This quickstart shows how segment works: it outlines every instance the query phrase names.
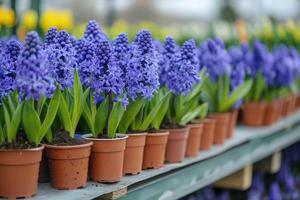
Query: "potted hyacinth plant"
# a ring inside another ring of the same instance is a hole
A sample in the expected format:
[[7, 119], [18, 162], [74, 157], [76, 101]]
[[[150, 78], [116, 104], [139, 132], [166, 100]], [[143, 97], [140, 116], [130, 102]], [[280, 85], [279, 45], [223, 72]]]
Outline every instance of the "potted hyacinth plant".
[[[230, 48], [228, 51], [230, 58], [231, 71], [229, 80], [230, 84], [230, 92], [234, 91], [235, 89], [245, 81], [246, 76], [247, 68], [249, 65], [250, 57], [249, 48], [247, 43], [244, 43], [239, 46], [235, 46]], [[236, 126], [239, 110], [243, 102], [243, 98], [240, 98], [232, 105], [231, 110], [231, 115], [230, 126], [226, 137], [227, 139], [232, 137], [235, 126]]]
[[232, 69], [230, 62], [230, 58], [227, 52], [224, 48], [223, 42], [219, 39], [211, 40], [213, 39], [208, 39], [202, 43], [200, 50], [200, 64], [201, 68], [205, 68], [208, 76], [203, 82], [203, 88], [202, 97], [204, 101], [208, 102], [209, 106], [209, 111], [211, 112], [210, 117], [215, 119], [216, 123], [214, 138], [214, 144], [222, 144], [227, 136], [228, 135], [228, 129], [230, 128], [231, 120], [231, 113], [229, 112], [232, 107], [237, 101], [245, 96], [249, 91], [253, 81], [249, 79], [245, 81], [231, 91], [230, 90], [230, 77]]
[[[203, 123], [198, 119], [205, 117], [207, 110], [207, 103], [200, 102], [200, 96], [202, 85], [202, 81], [197, 84], [193, 84], [192, 88], [188, 94], [183, 97], [184, 101], [182, 104], [182, 110], [177, 112], [182, 112], [180, 118], [180, 125], [186, 125], [189, 129], [189, 134], [187, 140], [187, 145], [185, 155], [188, 157], [195, 156], [198, 154], [202, 137], [203, 129]], [[162, 85], [165, 85], [168, 79], [168, 70], [172, 67], [173, 61], [171, 63], [170, 61], [174, 55], [175, 57], [179, 50], [179, 49], [176, 43], [172, 37], [166, 37], [165, 41], [164, 46], [158, 48], [161, 53], [162, 57], [160, 62], [162, 66], [160, 72], [160, 81]], [[183, 64], [192, 65], [197, 67], [198, 61], [196, 57], [196, 52], [191, 41], [191, 46], [186, 47], [191, 49], [189, 52], [187, 48], [185, 51], [187, 59], [189, 60], [183, 61]], [[156, 120], [155, 128], [160, 126], [161, 121]], [[203, 78], [203, 71], [198, 73], [199, 79]], [[165, 110], [161, 119], [162, 119], [165, 114], [167, 110]], [[198, 120], [193, 120], [197, 118]], [[166, 89], [161, 90], [167, 90]]]
[[[124, 174], [137, 174], [142, 170], [143, 156], [147, 132], [151, 123], [157, 118], [162, 105], [167, 98], [168, 94], [164, 95], [164, 97], [160, 97], [156, 91], [159, 85], [158, 74], [157, 55], [152, 40], [150, 31], [144, 30], [140, 30], [137, 34], [131, 46], [129, 47], [126, 35], [120, 34], [115, 41], [115, 49], [123, 49], [122, 56], [119, 50], [119, 56], [123, 61], [118, 65], [122, 65], [126, 82], [126, 89], [129, 100], [126, 110], [122, 118], [118, 129], [120, 133], [127, 133], [128, 137], [124, 157], [124, 165], [123, 170]], [[155, 101], [151, 100], [155, 97]]]
[[272, 53], [273, 57], [272, 71], [274, 72], [274, 76], [273, 80], [268, 82], [267, 88], [264, 95], [264, 99], [266, 103], [266, 112], [264, 120], [264, 125], [271, 125], [279, 119], [281, 115], [285, 116], [292, 112], [296, 106], [296, 97], [292, 94], [296, 93], [294, 82], [294, 80], [297, 74], [297, 64], [298, 63], [294, 62], [293, 51], [287, 48], [285, 45], [281, 44], [273, 49]]
[[166, 39], [165, 47], [175, 48], [168, 53], [174, 52], [172, 56], [169, 53], [168, 63], [163, 70], [166, 71], [164, 75], [161, 74], [161, 80], [166, 80], [163, 84], [168, 89], [164, 89], [171, 92], [168, 104], [168, 109], [163, 119], [163, 127], [169, 130], [169, 134], [166, 153], [166, 161], [171, 163], [183, 161], [186, 151], [186, 146], [190, 128], [185, 125], [197, 117], [198, 113], [201, 108], [194, 99], [199, 98], [197, 89], [201, 87], [196, 87], [194, 88], [196, 92], [191, 92], [194, 86], [199, 83], [200, 78], [199, 77], [198, 61], [196, 57], [196, 49], [194, 40], [187, 40], [179, 50], [171, 37]]
[[41, 143], [44, 137], [48, 135], [58, 109], [60, 100], [59, 91], [55, 89], [54, 83], [44, 65], [43, 55], [38, 35], [36, 32], [29, 32], [26, 36], [24, 46], [15, 40], [10, 40], [5, 47], [5, 53], [1, 59], [1, 93], [2, 97], [1, 106], [1, 118], [0, 137], [1, 142], [0, 153], [1, 158], [0, 171], [1, 181], [6, 181], [0, 184], [0, 194], [2, 197], [13, 198], [24, 197], [29, 198], [37, 192], [37, 186], [39, 167], [44, 147]]
[[255, 39], [253, 46], [251, 54], [249, 68], [248, 72], [250, 76], [253, 80], [253, 84], [251, 88], [249, 93], [245, 96], [245, 102], [243, 108], [243, 118], [242, 120], [244, 125], [255, 126], [259, 126], [263, 125], [264, 121], [266, 108], [266, 104], [264, 100], [264, 95], [267, 89], [267, 85], [271, 83], [274, 78], [274, 72], [272, 69], [272, 56], [261, 42]]
[[[83, 116], [86, 122], [88, 128], [91, 134], [83, 135], [83, 139], [94, 142], [90, 165], [90, 176], [93, 181], [102, 182], [116, 182], [120, 180], [123, 174], [123, 165], [124, 153], [127, 136], [123, 134], [117, 134], [117, 130], [121, 119], [125, 111], [125, 108], [128, 103], [127, 97], [125, 94], [125, 82], [123, 76], [123, 72], [119, 63], [120, 59], [117, 55], [118, 49], [113, 49], [110, 43], [100, 30], [99, 25], [94, 21], [90, 21], [87, 26], [84, 36], [79, 42], [77, 47], [79, 51], [79, 73], [85, 87], [90, 87], [91, 91], [86, 101]], [[84, 69], [88, 66], [90, 70]]]
[[[49, 29], [45, 37], [45, 42], [43, 46], [43, 50], [45, 55], [43, 63], [48, 70], [51, 77], [56, 83], [59, 90], [60, 103], [58, 109], [58, 113], [54, 124], [47, 140], [46, 149], [46, 156], [49, 162], [49, 167], [52, 187], [59, 189], [75, 189], [81, 187], [85, 187], [87, 180], [87, 173], [90, 151], [92, 143], [79, 138], [74, 138], [75, 133], [78, 122], [82, 114], [85, 104], [85, 100], [90, 90], [84, 90], [81, 84], [76, 67], [75, 50], [72, 43], [72, 38], [67, 32], [63, 31], [58, 32], [54, 29]], [[41, 126], [33, 120], [30, 124], [37, 129]]]

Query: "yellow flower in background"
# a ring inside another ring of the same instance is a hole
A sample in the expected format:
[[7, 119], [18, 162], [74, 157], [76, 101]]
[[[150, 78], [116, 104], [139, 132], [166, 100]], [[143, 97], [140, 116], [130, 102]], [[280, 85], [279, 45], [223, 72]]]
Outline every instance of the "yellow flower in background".
[[282, 24], [278, 24], [276, 27], [276, 32], [280, 40], [284, 40], [286, 37], [286, 32], [285, 28]]
[[2, 6], [0, 6], [0, 25], [6, 26], [8, 27], [12, 27], [15, 23], [15, 14], [13, 10], [9, 8], [6, 8]]
[[32, 10], [28, 10], [23, 14], [21, 22], [21, 26], [22, 26], [27, 30], [34, 30], [36, 28], [38, 20], [38, 17], [36, 11]]
[[263, 21], [262, 26], [260, 32], [261, 37], [264, 39], [272, 39], [273, 37], [273, 29], [271, 20], [269, 18], [265, 18]]
[[123, 32], [128, 33], [129, 29], [129, 26], [127, 22], [123, 20], [117, 20], [111, 27], [107, 32], [109, 33], [109, 37], [111, 38], [115, 38], [120, 32]]
[[46, 32], [49, 28], [53, 27], [57, 27], [59, 29], [69, 30], [72, 28], [73, 24], [73, 16], [71, 11], [67, 10], [57, 10], [49, 9], [42, 13], [40, 20], [40, 25], [43, 31]]

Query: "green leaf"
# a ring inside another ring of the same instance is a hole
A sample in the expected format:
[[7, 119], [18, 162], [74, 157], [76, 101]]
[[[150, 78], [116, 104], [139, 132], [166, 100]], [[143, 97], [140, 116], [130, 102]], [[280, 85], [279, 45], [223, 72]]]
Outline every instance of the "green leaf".
[[60, 93], [61, 97], [60, 98], [60, 102], [58, 112], [59, 117], [65, 130], [70, 132], [72, 130], [71, 117], [69, 112], [67, 103], [64, 95], [62, 94], [64, 93]]
[[106, 124], [107, 118], [109, 107], [109, 105], [108, 98], [105, 98], [105, 99], [99, 106], [96, 113], [94, 122], [95, 130], [94, 137], [98, 136], [98, 134], [102, 134]]
[[53, 139], [53, 137], [51, 129], [48, 129], [48, 130], [45, 136], [46, 140], [50, 143], [52, 143]]
[[159, 100], [159, 101], [155, 106], [150, 112], [144, 120], [140, 128], [138, 129], [142, 131], [143, 131], [147, 130], [149, 126], [157, 116], [158, 113], [161, 108], [162, 105], [167, 98], [168, 98], [169, 94], [168, 92], [164, 97]]
[[131, 124], [137, 115], [139, 111], [140, 111], [144, 104], [144, 100], [141, 98], [139, 98], [134, 101], [132, 101], [128, 104], [121, 120], [120, 123], [118, 130], [121, 133], [126, 133], [130, 124]]
[[229, 110], [234, 104], [235, 103], [240, 99], [247, 95], [247, 94], [250, 90], [252, 86], [252, 81], [251, 79], [247, 79], [235, 89], [227, 100], [223, 102], [222, 106], [220, 110], [220, 112], [224, 112]]
[[[80, 82], [80, 80], [78, 74], [77, 69], [75, 69], [74, 74], [73, 92], [73, 103], [71, 111], [71, 120], [72, 128], [76, 125], [74, 124], [77, 120], [77, 117], [79, 113], [80, 107], [80, 103], [82, 92], [82, 88]], [[70, 131], [72, 132], [74, 131]], [[71, 134], [73, 133], [69, 133]]]
[[15, 110], [15, 111], [12, 116], [10, 126], [7, 126], [7, 131], [11, 138], [14, 139], [16, 138], [17, 132], [18, 132], [21, 121], [22, 115], [22, 109], [23, 103], [20, 103]]
[[[168, 95], [165, 99], [160, 108], [157, 114], [157, 115], [152, 122], [151, 126], [157, 130], [159, 130], [162, 122], [166, 114], [169, 107], [170, 98], [171, 94], [169, 92]], [[159, 96], [161, 96], [160, 94]]]
[[208, 103], [203, 103], [201, 106], [201, 110], [199, 114], [199, 118], [202, 119], [203, 119], [207, 116], [208, 110]]
[[6, 128], [6, 130], [5, 130], [7, 137], [8, 144], [9, 142], [10, 144], [13, 140], [14, 139], [12, 135], [11, 136], [9, 131], [8, 133], [8, 128], [6, 127], [10, 127], [11, 125], [11, 117], [10, 115], [8, 106], [5, 104], [3, 104], [4, 120]]
[[266, 83], [265, 82], [265, 81], [263, 77], [260, 73], [258, 73], [255, 79], [254, 86], [253, 100], [256, 101], [260, 101], [262, 97], [262, 94], [265, 88]]
[[57, 88], [53, 96], [50, 101], [49, 105], [47, 109], [46, 115], [44, 120], [42, 123], [40, 131], [38, 132], [39, 142], [41, 141], [46, 134], [50, 128], [56, 116], [58, 108], [59, 108], [60, 100], [60, 92]]
[[223, 76], [218, 78], [218, 97], [217, 110], [218, 112], [222, 112], [222, 107], [224, 103], [227, 99], [229, 96], [229, 82], [228, 77], [226, 74], [224, 75]]
[[200, 113], [203, 109], [203, 105], [198, 106], [196, 109], [195, 109], [185, 114], [182, 118], [179, 124], [184, 126], [185, 125], [189, 122], [196, 118], [198, 116], [199, 116]]
[[121, 119], [123, 115], [125, 110], [120, 102], [117, 102], [113, 104], [113, 107], [110, 113], [108, 120], [108, 128], [107, 126], [108, 136], [110, 138], [115, 138], [116, 136], [116, 131]]
[[22, 116], [23, 123], [23, 127], [26, 135], [29, 141], [30, 142], [35, 144], [38, 145], [38, 134], [37, 134], [40, 130], [41, 129], [41, 125], [40, 120], [38, 114], [35, 110], [33, 106], [28, 101], [24, 103], [23, 108], [23, 118]]

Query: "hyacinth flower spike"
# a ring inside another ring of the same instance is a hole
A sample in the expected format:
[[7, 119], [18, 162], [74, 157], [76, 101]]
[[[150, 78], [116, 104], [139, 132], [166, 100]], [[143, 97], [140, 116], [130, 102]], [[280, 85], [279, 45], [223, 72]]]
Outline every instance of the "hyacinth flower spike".
[[35, 32], [30, 32], [26, 35], [24, 47], [18, 59], [18, 63], [16, 71], [16, 82], [19, 93], [19, 97], [23, 105], [22, 116], [22, 124], [29, 143], [36, 145], [39, 145], [42, 140], [46, 135], [50, 141], [51, 135], [51, 127], [56, 115], [60, 102], [59, 90], [55, 88], [54, 83], [45, 64], [45, 53], [42, 48], [38, 34]]
[[126, 83], [127, 93], [130, 100], [120, 124], [119, 131], [124, 134], [128, 131], [146, 131], [155, 120], [162, 120], [162, 114], [160, 111], [168, 99], [169, 93], [165, 94], [159, 91], [157, 91], [159, 86], [158, 67], [158, 62], [157, 53], [154, 46], [150, 32], [146, 30], [140, 30], [137, 34], [134, 41], [131, 45], [131, 51], [128, 63], [125, 69]]

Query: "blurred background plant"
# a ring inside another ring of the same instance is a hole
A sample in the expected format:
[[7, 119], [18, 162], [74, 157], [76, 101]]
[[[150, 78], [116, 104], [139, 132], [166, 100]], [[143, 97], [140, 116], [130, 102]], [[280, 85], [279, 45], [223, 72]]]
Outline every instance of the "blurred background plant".
[[255, 37], [261, 39], [270, 48], [282, 42], [290, 46], [294, 46], [299, 50], [300, 34], [300, 25], [298, 21], [300, 14], [300, 1], [294, 0], [276, 0], [272, 1], [268, 0], [255, 1], [247, 0], [228, 0], [224, 1], [216, 0], [196, 0], [182, 1], [160, 0], [162, 1], [132, 0], [125, 1], [119, 0], [66, 0], [62, 1], [56, 0], [0, 0], [0, 32], [1, 36], [7, 36], [16, 35], [22, 39], [27, 31], [36, 30], [42, 35], [50, 27], [67, 30], [77, 37], [79, 37], [83, 34], [85, 23], [88, 19], [96, 19], [102, 26], [103, 31], [112, 39], [116, 37], [119, 32], [126, 32], [131, 41], [138, 29], [145, 28], [151, 31], [154, 38], [161, 41], [167, 35], [173, 35], [177, 42], [181, 44], [186, 40], [193, 37], [198, 44], [208, 37], [219, 37], [223, 39], [226, 46], [235, 45], [241, 42], [250, 41]]

